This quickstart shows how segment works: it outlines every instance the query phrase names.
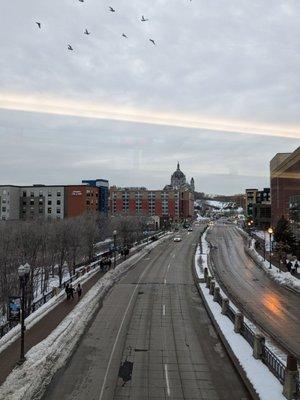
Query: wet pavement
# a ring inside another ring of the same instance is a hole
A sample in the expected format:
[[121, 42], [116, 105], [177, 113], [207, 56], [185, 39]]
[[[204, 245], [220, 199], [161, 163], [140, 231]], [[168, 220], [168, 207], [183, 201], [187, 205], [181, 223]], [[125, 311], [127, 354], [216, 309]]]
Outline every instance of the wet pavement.
[[300, 295], [285, 288], [274, 281], [261, 269], [257, 266], [254, 262], [246, 253], [244, 249], [244, 241], [239, 231], [235, 226], [218, 223], [216, 223], [207, 235], [207, 240], [211, 242], [216, 248], [212, 250], [212, 257], [213, 265], [225, 288], [237, 301], [238, 305], [243, 308], [245, 314], [255, 321], [263, 329], [276, 341], [280, 344], [283, 349], [290, 352], [300, 360]]

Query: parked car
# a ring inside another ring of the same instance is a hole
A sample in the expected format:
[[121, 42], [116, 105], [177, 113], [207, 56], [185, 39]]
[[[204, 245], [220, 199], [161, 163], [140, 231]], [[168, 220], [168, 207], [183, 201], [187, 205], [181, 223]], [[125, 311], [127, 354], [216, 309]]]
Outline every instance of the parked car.
[[178, 237], [174, 237], [173, 241], [176, 242], [178, 242], [182, 241], [181, 237], [177, 236]]

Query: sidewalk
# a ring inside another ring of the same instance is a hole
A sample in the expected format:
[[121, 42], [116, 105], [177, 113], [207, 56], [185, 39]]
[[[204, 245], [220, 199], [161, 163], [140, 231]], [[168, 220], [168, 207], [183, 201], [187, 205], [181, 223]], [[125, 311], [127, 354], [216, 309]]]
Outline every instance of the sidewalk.
[[[60, 303], [44, 317], [25, 333], [25, 354], [31, 348], [43, 340], [52, 332], [77, 304], [77, 296], [75, 292], [74, 299], [64, 300]], [[1, 386], [9, 374], [16, 365], [20, 356], [20, 338], [18, 338], [3, 351], [0, 355], [0, 384]], [[83, 290], [82, 297], [84, 297], [87, 291], [105, 274], [99, 271], [82, 285]]]

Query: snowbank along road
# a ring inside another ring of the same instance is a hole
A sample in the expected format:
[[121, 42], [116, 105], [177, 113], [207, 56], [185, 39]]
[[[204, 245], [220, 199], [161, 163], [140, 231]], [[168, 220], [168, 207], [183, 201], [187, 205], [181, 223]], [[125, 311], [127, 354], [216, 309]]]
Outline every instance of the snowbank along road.
[[193, 232], [181, 232], [183, 242], [175, 243], [171, 239], [161, 244], [142, 260], [120, 281], [112, 289], [105, 299], [101, 308], [85, 333], [73, 355], [65, 367], [57, 373], [44, 394], [44, 400], [98, 400], [153, 399], [243, 400], [250, 399], [249, 395], [231, 363], [216, 334], [198, 294], [193, 282], [191, 266], [200, 229]]
[[234, 299], [236, 299], [245, 312], [250, 318], [255, 320], [262, 329], [272, 336], [274, 340], [278, 342], [284, 350], [293, 353], [300, 361], [300, 295], [285, 288], [274, 281], [260, 268], [253, 261], [245, 252], [243, 239], [237, 228], [231, 225], [219, 224], [215, 224], [213, 228], [208, 232], [207, 240], [215, 246], [211, 253], [214, 267], [221, 280]]

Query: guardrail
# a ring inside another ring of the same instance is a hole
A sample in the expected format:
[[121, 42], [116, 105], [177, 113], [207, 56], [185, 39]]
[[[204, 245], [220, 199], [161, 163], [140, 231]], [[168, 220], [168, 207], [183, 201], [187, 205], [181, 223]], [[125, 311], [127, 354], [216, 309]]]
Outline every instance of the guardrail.
[[[50, 300], [51, 298], [55, 296], [55, 292], [53, 289], [48, 292], [42, 295], [42, 297], [34, 301], [26, 311], [25, 315], [28, 316]], [[62, 283], [59, 287], [60, 289], [65, 287], [66, 284], [71, 283], [79, 277], [79, 273], [85, 268], [86, 263], [82, 262], [75, 267], [75, 273]], [[0, 338], [6, 334], [19, 323], [15, 321], [9, 321], [4, 324], [0, 325]], [[93, 269], [97, 267], [97, 262], [104, 256], [112, 253], [108, 250], [96, 256], [90, 261], [88, 268]], [[146, 244], [152, 239], [148, 237], [138, 242], [135, 242], [134, 245]], [[165, 232], [158, 232], [156, 237], [161, 238]]]
[[[253, 350], [253, 355], [256, 351], [256, 358], [260, 359], [280, 382], [285, 386], [285, 381], [287, 368], [284, 364], [272, 351], [265, 343], [265, 339], [261, 335], [257, 335], [245, 321], [243, 316], [239, 311], [235, 311], [229, 304], [229, 300], [220, 293], [220, 288], [216, 286], [213, 277], [208, 274], [207, 267], [204, 274], [206, 285], [206, 287], [210, 289], [209, 292], [213, 296], [213, 300], [222, 306], [222, 314], [227, 316], [235, 326], [235, 332], [240, 333], [250, 345]], [[299, 374], [295, 382], [295, 388], [290, 390], [296, 390], [296, 396], [300, 394], [300, 385]], [[260, 350], [256, 349], [255, 342], [259, 340]], [[295, 397], [286, 397], [290, 399]], [[290, 380], [287, 385], [290, 385]]]

